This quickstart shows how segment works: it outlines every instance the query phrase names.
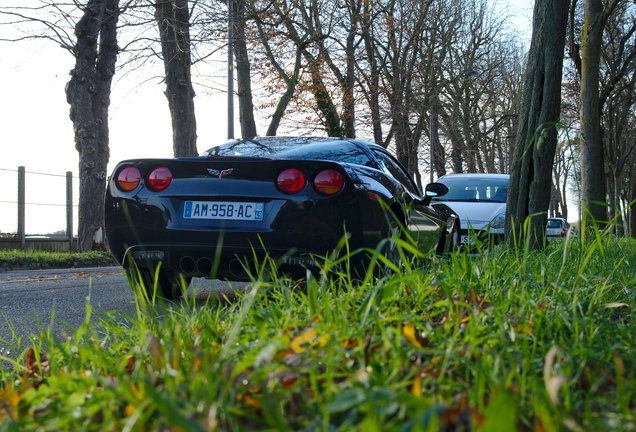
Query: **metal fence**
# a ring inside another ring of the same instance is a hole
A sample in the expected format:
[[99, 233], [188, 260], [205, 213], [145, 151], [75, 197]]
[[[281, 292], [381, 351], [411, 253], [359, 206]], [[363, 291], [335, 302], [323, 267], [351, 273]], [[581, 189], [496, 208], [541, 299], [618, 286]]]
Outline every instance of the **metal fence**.
[[[74, 222], [77, 218], [77, 206], [73, 199], [74, 195], [74, 178], [71, 171], [61, 174], [54, 174], [26, 171], [25, 167], [21, 166], [16, 170], [0, 168], [2, 182], [5, 186], [0, 194], [1, 221], [0, 248], [11, 248], [57, 250], [74, 250], [76, 246]], [[11, 183], [10, 178], [17, 174], [17, 198], [7, 185]]]

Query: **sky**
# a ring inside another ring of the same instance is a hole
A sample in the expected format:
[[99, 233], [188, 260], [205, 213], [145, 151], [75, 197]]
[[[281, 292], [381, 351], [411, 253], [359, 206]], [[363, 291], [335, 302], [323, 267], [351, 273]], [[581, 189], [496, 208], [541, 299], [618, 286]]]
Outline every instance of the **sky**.
[[[0, 164], [0, 233], [17, 232], [17, 168], [24, 165], [26, 172], [26, 235], [44, 234], [64, 230], [66, 226], [66, 186], [65, 173], [70, 170], [74, 177], [74, 203], [78, 201], [78, 155], [75, 149], [72, 126], [64, 90], [75, 61], [68, 52], [51, 42], [34, 41], [15, 43], [0, 42], [0, 93], [3, 101], [0, 105], [0, 136], [2, 152]], [[115, 77], [111, 98], [109, 125], [110, 131], [110, 153], [109, 174], [120, 160], [144, 157], [172, 157], [172, 137], [171, 122], [167, 101], [163, 93], [166, 86], [155, 79], [138, 86], [143, 79], [132, 74], [124, 78]], [[227, 96], [223, 93], [209, 94], [199, 91], [195, 101], [197, 121], [197, 149], [201, 152], [227, 139]], [[531, 28], [532, 2], [515, 0], [508, 4], [516, 11], [515, 25], [521, 31]], [[144, 70], [146, 77], [152, 75], [153, 70]], [[75, 212], [74, 220], [77, 233], [77, 216]], [[234, 133], [241, 133], [237, 123]], [[234, 118], [238, 123], [238, 111]]]
[[[26, 234], [45, 234], [65, 229], [66, 172], [70, 170], [76, 178], [78, 171], [78, 154], [75, 149], [72, 125], [64, 90], [75, 61], [69, 53], [59, 47], [41, 42], [1, 43], [0, 72], [0, 92], [4, 103], [0, 104], [0, 135], [2, 142], [2, 154], [0, 163], [0, 232], [16, 232], [17, 226], [17, 168], [24, 165], [26, 172]], [[110, 143], [109, 174], [119, 160], [143, 157], [172, 157], [172, 134], [170, 114], [164, 92], [165, 87], [157, 79], [138, 86], [141, 79], [130, 76], [116, 82], [113, 88], [109, 113]], [[227, 139], [227, 96], [221, 93], [197, 97], [195, 109], [197, 117], [198, 150], [201, 152]], [[74, 178], [74, 202], [79, 198], [78, 179]]]

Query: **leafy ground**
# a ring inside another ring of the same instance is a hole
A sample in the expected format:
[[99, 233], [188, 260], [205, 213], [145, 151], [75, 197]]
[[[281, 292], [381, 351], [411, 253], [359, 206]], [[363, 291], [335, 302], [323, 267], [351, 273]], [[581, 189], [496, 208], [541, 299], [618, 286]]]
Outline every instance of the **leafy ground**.
[[0, 250], [0, 266], [17, 267], [22, 267], [34, 265], [45, 266], [52, 268], [63, 267], [81, 267], [101, 265], [108, 263], [115, 263], [110, 253], [105, 251], [73, 252], [57, 252], [12, 250]]
[[161, 308], [138, 294], [137, 313], [125, 326], [115, 316], [94, 318], [89, 312], [82, 328], [69, 330], [66, 340], [54, 341], [47, 329], [29, 341], [1, 341], [15, 354], [11, 369], [0, 370], [0, 431], [57, 430], [142, 430], [149, 431], [280, 430], [326, 431], [521, 430], [546, 431], [571, 430], [635, 430], [636, 338], [634, 319], [636, 243], [632, 240], [600, 237], [552, 243], [546, 252], [498, 251], [476, 256], [456, 255], [448, 259], [428, 258], [425, 267], [399, 272], [390, 277], [354, 282], [345, 274], [322, 280], [311, 279], [302, 286], [286, 280], [255, 281], [252, 289], [230, 304], [211, 297], [205, 305], [188, 299]]

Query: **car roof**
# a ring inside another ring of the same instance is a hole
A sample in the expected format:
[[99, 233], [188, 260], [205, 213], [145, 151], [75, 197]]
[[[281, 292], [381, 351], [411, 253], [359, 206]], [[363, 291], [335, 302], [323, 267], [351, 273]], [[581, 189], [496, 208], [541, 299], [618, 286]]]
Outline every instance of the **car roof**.
[[509, 178], [510, 176], [509, 174], [491, 173], [454, 173], [452, 174], [447, 174], [438, 178], [438, 180], [442, 179], [451, 178], [468, 178], [472, 177], [491, 178]]
[[329, 137], [319, 137], [269, 136], [264, 137], [259, 137], [245, 138], [229, 140], [217, 146], [208, 149], [205, 153], [211, 152], [216, 148], [240, 148], [247, 145], [260, 149], [259, 153], [266, 154], [275, 154], [293, 148], [299, 148], [305, 146], [315, 146], [317, 145], [327, 147], [345, 144], [361, 145], [369, 148], [380, 149], [385, 149], [381, 146], [372, 142], [351, 138]]

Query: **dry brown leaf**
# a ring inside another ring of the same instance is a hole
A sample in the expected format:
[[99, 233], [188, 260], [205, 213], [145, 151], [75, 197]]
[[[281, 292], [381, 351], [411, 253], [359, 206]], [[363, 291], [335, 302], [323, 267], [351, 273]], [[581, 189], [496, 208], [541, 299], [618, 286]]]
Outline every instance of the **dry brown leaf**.
[[288, 388], [288, 389], [292, 387], [298, 379], [298, 377], [296, 373], [292, 371], [287, 371], [283, 373], [282, 373], [280, 377], [280, 382], [283, 387]]
[[131, 375], [134, 370], [135, 358], [134, 356], [130, 358], [125, 368], [125, 372], [126, 372]]
[[446, 429], [452, 428], [454, 430], [471, 430], [472, 412], [467, 403], [466, 397], [462, 395], [456, 398], [454, 405], [444, 408], [440, 415], [440, 422], [442, 427]]
[[546, 356], [544, 367], [544, 381], [546, 389], [552, 401], [556, 406], [559, 402], [558, 395], [559, 390], [567, 381], [565, 377], [563, 376], [553, 374], [553, 371], [557, 355], [560, 350], [558, 346], [553, 346]]
[[48, 375], [50, 371], [50, 361], [48, 357], [44, 353], [40, 353], [39, 362], [35, 352], [33, 348], [29, 348], [26, 357], [26, 365], [29, 372], [31, 376], [39, 376], [41, 371], [42, 376]]

